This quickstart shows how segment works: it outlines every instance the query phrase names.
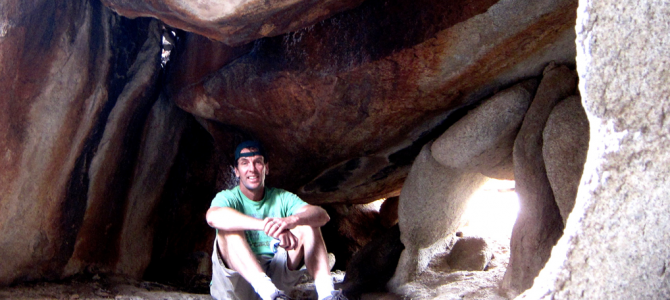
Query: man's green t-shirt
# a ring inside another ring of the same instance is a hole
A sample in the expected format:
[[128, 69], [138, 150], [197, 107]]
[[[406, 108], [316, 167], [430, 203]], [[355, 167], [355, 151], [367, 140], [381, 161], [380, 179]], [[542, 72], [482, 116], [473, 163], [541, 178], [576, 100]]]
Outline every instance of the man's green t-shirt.
[[[268, 217], [279, 218], [287, 217], [293, 215], [301, 207], [308, 204], [295, 195], [287, 191], [281, 189], [266, 187], [263, 199], [257, 202], [249, 199], [243, 194], [238, 185], [235, 188], [219, 192], [212, 201], [211, 207], [230, 207], [241, 213], [261, 220]], [[245, 234], [252, 251], [257, 255], [266, 254], [273, 255], [270, 245], [274, 238], [268, 236], [262, 231], [258, 231], [246, 230]]]

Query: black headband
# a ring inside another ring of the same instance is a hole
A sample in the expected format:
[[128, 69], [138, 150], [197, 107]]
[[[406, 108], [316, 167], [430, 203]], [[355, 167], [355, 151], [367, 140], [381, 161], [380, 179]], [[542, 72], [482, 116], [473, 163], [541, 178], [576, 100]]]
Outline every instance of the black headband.
[[240, 153], [238, 156], [238, 158], [245, 157], [249, 157], [257, 155], [259, 155], [263, 156], [264, 155], [260, 152], [256, 151], [257, 152], [252, 152]]
[[[241, 157], [248, 157], [258, 155], [265, 157], [265, 152], [262, 146], [259, 141], [249, 140], [251, 141], [246, 141], [239, 144], [236, 149], [235, 154], [235, 163]], [[241, 153], [241, 151], [246, 148], [251, 150], [252, 148], [256, 149], [256, 151]]]

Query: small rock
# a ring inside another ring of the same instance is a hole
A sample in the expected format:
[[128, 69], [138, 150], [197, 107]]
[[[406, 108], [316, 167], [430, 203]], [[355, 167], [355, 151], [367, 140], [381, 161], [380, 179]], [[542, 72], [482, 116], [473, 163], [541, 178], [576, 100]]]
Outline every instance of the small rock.
[[484, 271], [492, 257], [492, 251], [489, 249], [488, 244], [482, 237], [467, 237], [458, 240], [447, 257], [446, 258], [447, 263], [452, 270], [477, 271]]

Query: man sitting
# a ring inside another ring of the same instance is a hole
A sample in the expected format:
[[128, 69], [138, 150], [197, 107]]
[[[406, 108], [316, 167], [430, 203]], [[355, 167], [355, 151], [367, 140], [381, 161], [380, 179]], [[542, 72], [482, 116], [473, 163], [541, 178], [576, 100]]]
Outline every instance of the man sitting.
[[334, 290], [333, 282], [328, 265], [327, 252], [320, 228], [330, 220], [325, 210], [320, 207], [308, 204], [292, 193], [282, 190], [265, 186], [265, 177], [268, 173], [268, 163], [262, 146], [257, 141], [245, 141], [238, 146], [235, 153], [235, 174], [239, 179], [239, 185], [232, 189], [219, 192], [213, 200], [206, 216], [208, 224], [217, 230], [212, 258], [213, 272], [211, 295], [216, 299], [248, 300], [259, 299], [267, 300], [288, 299], [284, 292], [293, 288], [302, 273], [298, 270], [303, 261], [308, 271], [314, 278], [318, 298], [327, 300], [346, 299], [340, 290]]

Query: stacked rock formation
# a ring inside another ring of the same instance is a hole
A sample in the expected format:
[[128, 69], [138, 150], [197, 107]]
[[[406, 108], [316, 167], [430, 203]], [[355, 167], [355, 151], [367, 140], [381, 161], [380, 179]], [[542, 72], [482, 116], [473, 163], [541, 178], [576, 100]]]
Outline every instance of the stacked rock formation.
[[[531, 286], [567, 223], [567, 232], [539, 280], [541, 284], [523, 297], [668, 298], [667, 207], [662, 196], [667, 188], [666, 148], [667, 48], [663, 42], [669, 30], [662, 17], [670, 11], [667, 3], [657, 1], [584, 3], [575, 36], [576, 0], [504, 1], [340, 1], [244, 2], [222, 7], [214, 1], [199, 1], [200, 6], [178, 1], [32, 0], [0, 2], [0, 229], [0, 285], [63, 278], [73, 274], [104, 273], [171, 282], [183, 274], [203, 274], [201, 265], [192, 271], [191, 262], [210, 250], [213, 234], [203, 216], [214, 193], [235, 183], [229, 168], [232, 150], [239, 141], [253, 136], [268, 146], [271, 169], [269, 184], [294, 191], [312, 204], [354, 205], [400, 195], [398, 207], [400, 238], [405, 247], [393, 282], [404, 283], [424, 268], [437, 245], [449, 244], [467, 197], [487, 177], [516, 179], [522, 203], [512, 242], [512, 257], [504, 284], [512, 296]], [[471, 117], [480, 100], [532, 77], [542, 79], [517, 132], [507, 107], [491, 119], [481, 118], [464, 130], [459, 123]], [[581, 188], [577, 188], [588, 139], [580, 104], [584, 102], [594, 132]], [[162, 35], [173, 30], [177, 32], [169, 64], [161, 69]], [[574, 73], [575, 37], [579, 45], [580, 100], [576, 95]], [[459, 140], [470, 152], [448, 143], [470, 130], [480, 138]], [[570, 67], [554, 67], [541, 72], [551, 60]], [[448, 186], [452, 194], [439, 193]]]
[[[502, 285], [512, 296], [530, 287], [548, 259], [552, 248], [563, 233], [562, 213], [569, 214], [573, 206], [575, 194], [570, 192], [576, 190], [580, 180], [588, 142], [588, 123], [578, 96], [572, 96], [576, 90], [576, 74], [567, 67], [550, 64], [545, 68], [541, 81], [527, 80], [496, 94], [468, 113], [431, 144], [426, 145], [416, 160], [400, 195], [399, 218], [402, 242], [406, 246], [394, 278], [389, 285], [400, 292], [403, 284], [410, 282], [427, 269], [435, 256], [449, 256], [449, 251], [456, 251], [459, 239], [454, 236], [468, 199], [486, 179], [485, 174], [516, 181], [516, 188], [520, 201], [520, 211], [512, 233], [510, 261]], [[573, 172], [551, 172], [551, 181], [548, 176], [543, 155], [555, 166], [577, 166]], [[561, 145], [570, 150], [569, 155], [556, 155], [555, 145], [567, 141], [574, 141], [575, 145]], [[561, 203], [555, 200], [552, 183], [558, 193], [568, 194]], [[555, 127], [568, 127], [573, 124], [580, 127], [554, 134]], [[461, 262], [452, 259], [453, 269], [457, 269]], [[549, 126], [547, 120], [551, 114], [555, 116]], [[556, 109], [556, 103], [566, 103]], [[513, 172], [509, 172], [509, 165], [513, 165]], [[452, 256], [467, 256], [459, 253]]]

